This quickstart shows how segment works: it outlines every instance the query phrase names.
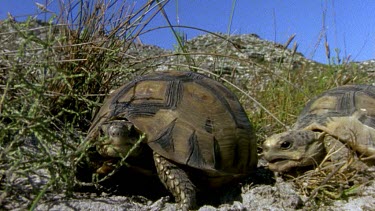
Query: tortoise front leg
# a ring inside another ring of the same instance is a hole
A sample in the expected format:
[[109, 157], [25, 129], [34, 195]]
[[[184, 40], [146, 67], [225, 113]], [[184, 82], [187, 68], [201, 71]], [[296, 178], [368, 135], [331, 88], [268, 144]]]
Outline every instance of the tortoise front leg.
[[192, 209], [196, 206], [196, 192], [195, 187], [188, 177], [185, 171], [179, 168], [179, 167], [155, 152], [153, 152], [154, 160], [158, 175], [160, 179], [166, 188], [172, 193], [175, 198], [175, 201], [179, 204], [179, 208], [183, 210], [187, 210]]

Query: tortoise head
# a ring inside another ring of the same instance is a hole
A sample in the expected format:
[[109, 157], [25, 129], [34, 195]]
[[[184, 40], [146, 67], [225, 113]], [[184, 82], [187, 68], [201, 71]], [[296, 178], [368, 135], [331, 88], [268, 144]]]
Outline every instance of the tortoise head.
[[[138, 132], [133, 124], [127, 120], [112, 120], [105, 122], [98, 127], [99, 132], [97, 141], [96, 146], [98, 153], [104, 157], [111, 157], [115, 158], [122, 157], [126, 156], [129, 151], [135, 146], [140, 137]], [[139, 146], [133, 150], [128, 156], [137, 156], [140, 152]]]
[[294, 168], [298, 167], [302, 167], [319, 164], [325, 156], [325, 150], [323, 142], [323, 133], [306, 130], [295, 130], [273, 135], [268, 138], [263, 144], [263, 149], [264, 157], [269, 163], [269, 169], [273, 171], [280, 172], [286, 172]]

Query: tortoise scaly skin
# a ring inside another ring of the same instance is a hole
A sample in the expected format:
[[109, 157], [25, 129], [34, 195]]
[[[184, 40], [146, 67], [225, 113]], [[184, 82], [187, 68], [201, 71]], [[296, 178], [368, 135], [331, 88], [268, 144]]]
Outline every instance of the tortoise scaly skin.
[[[301, 167], [313, 165], [318, 165], [330, 150], [335, 149], [339, 149], [344, 146], [344, 150], [351, 150], [355, 152], [358, 158], [368, 164], [373, 165], [375, 158], [375, 87], [367, 85], [348, 85], [332, 89], [325, 92], [308, 102], [299, 117], [292, 130], [271, 136], [263, 144], [263, 149], [264, 157], [269, 163], [269, 168], [274, 171], [281, 172], [286, 172], [297, 167]], [[344, 153], [338, 153], [334, 160], [339, 160]]]
[[[119, 88], [106, 99], [90, 128], [85, 142], [95, 146], [98, 153], [110, 163], [111, 159], [125, 156], [137, 141], [140, 134], [144, 134], [145, 138], [140, 145], [130, 156], [140, 160], [145, 156], [143, 148], [150, 148], [152, 153], [157, 174], [164, 185], [173, 195], [181, 208], [187, 210], [195, 207], [197, 189], [212, 188], [219, 187], [248, 176], [257, 165], [256, 140], [253, 133], [253, 129], [245, 113], [236, 96], [220, 83], [203, 75], [191, 72], [170, 71], [156, 73], [139, 77]], [[112, 169], [104, 164], [96, 171], [104, 175]], [[204, 184], [205, 187], [195, 186]], [[198, 171], [200, 176], [195, 176]]]

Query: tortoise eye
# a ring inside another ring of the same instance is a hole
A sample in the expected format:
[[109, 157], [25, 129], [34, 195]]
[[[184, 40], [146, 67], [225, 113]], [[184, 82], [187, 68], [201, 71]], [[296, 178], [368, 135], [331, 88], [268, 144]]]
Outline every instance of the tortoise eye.
[[292, 144], [292, 143], [288, 141], [285, 141], [280, 144], [281, 149], [285, 149], [284, 150], [291, 148]]

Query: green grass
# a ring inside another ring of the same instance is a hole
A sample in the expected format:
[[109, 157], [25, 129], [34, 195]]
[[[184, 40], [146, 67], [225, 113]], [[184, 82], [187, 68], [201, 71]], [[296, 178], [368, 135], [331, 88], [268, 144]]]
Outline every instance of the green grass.
[[[315, 96], [331, 88], [347, 84], [359, 84], [363, 83], [368, 84], [370, 80], [365, 73], [358, 73], [355, 68], [346, 69], [346, 66], [322, 66], [320, 71], [291, 71], [286, 69], [279, 75], [271, 79], [271, 82], [267, 84], [263, 91], [256, 92], [254, 97], [259, 100], [261, 104], [266, 106], [268, 110], [287, 126], [291, 126], [295, 122], [298, 115], [306, 103]], [[264, 116], [264, 112], [259, 112], [258, 115], [253, 116], [253, 121], [258, 122], [259, 125], [272, 125], [272, 133], [285, 130], [285, 126], [280, 124], [268, 115]]]
[[[126, 58], [127, 51], [131, 48], [131, 44], [144, 29], [144, 27], [163, 6], [155, 7], [147, 3], [137, 11], [125, 4], [115, 10], [100, 0], [96, 0], [94, 5], [86, 5], [81, 1], [75, 1], [76, 4], [61, 5], [63, 13], [57, 15], [41, 25], [37, 25], [34, 19], [29, 18], [26, 22], [18, 23], [8, 19], [1, 22], [0, 40], [6, 40], [2, 45], [8, 42], [10, 51], [0, 52], [0, 207], [10, 206], [10, 201], [17, 201], [32, 209], [46, 193], [57, 192], [71, 195], [74, 183], [74, 173], [71, 163], [76, 148], [83, 140], [94, 114], [100, 106], [105, 96], [110, 90], [144, 72], [145, 67], [136, 59]], [[255, 64], [264, 69], [265, 75], [254, 74], [254, 78], [235, 80], [233, 75], [240, 75], [242, 72], [234, 71], [230, 74], [223, 74], [219, 66], [213, 70], [195, 68], [193, 64], [200, 63], [193, 53], [189, 52], [181, 43], [177, 33], [176, 39], [187, 63], [175, 63], [176, 68], [196, 70], [207, 73], [212, 72], [221, 76], [223, 82], [238, 95], [255, 127], [260, 142], [267, 136], [280, 131], [293, 124], [305, 103], [314, 96], [330, 88], [349, 83], [369, 83], [372, 79], [365, 74], [358, 72], [355, 65], [346, 64], [312, 67], [306, 66], [298, 70], [294, 70], [284, 65], [260, 60]], [[238, 62], [249, 66], [250, 70], [255, 61], [246, 60], [230, 55], [222, 55], [212, 52], [200, 56], [213, 55], [219, 65], [226, 61]], [[21, 180], [32, 175], [39, 175], [43, 180], [39, 185], [32, 185], [30, 180]], [[282, 71], [274, 75], [270, 65]], [[79, 13], [71, 20], [72, 11], [78, 9]], [[113, 26], [110, 18], [122, 20]], [[132, 11], [127, 17], [125, 11]], [[47, 36], [41, 37], [37, 34], [42, 33]], [[45, 173], [41, 169], [47, 172], [48, 177], [44, 178]], [[12, 32], [6, 31], [5, 27], [10, 28]], [[175, 56], [181, 56], [181, 52], [177, 52]]]

